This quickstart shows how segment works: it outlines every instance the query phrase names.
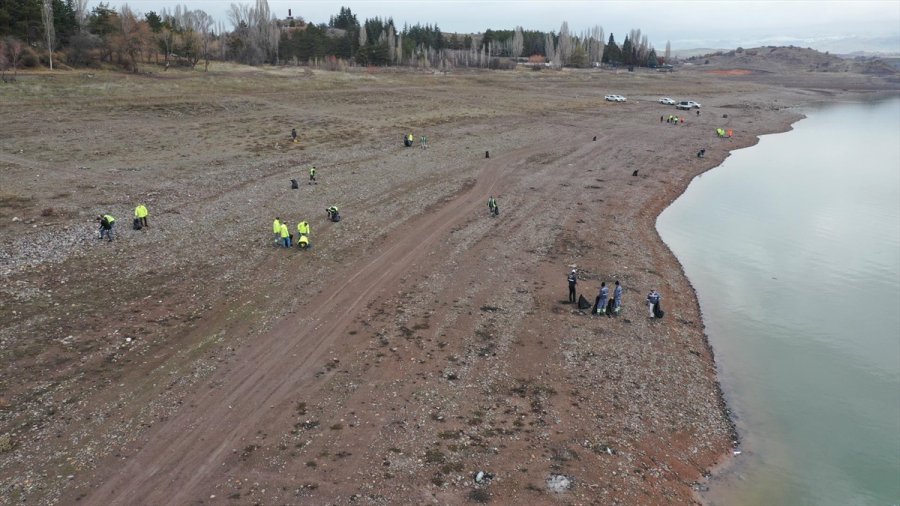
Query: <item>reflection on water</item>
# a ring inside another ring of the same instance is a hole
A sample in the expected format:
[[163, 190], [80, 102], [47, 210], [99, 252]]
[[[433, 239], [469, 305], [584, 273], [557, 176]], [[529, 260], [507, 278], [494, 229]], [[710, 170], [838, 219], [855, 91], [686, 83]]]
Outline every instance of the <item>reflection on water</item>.
[[681, 261], [699, 296], [709, 337], [716, 354], [721, 381], [742, 436], [744, 451], [733, 468], [713, 482], [708, 501], [724, 505], [900, 505], [900, 147], [900, 98], [873, 104], [845, 104], [811, 111], [787, 133], [763, 137], [757, 146], [735, 152], [723, 165], [695, 180], [686, 193], [658, 218], [658, 231]]

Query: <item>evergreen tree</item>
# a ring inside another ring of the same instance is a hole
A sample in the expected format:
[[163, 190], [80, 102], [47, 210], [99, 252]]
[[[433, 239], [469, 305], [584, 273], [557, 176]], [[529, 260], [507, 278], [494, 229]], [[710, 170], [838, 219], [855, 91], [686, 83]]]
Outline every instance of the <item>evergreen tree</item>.
[[151, 11], [144, 15], [150, 29], [154, 33], [158, 33], [162, 30], [163, 26], [163, 20], [155, 11]]
[[579, 44], [574, 47], [568, 61], [568, 64], [573, 67], [579, 68], [583, 68], [588, 66], [588, 55], [586, 50]]
[[610, 36], [608, 40], [607, 45], [604, 52], [602, 62], [612, 64], [617, 64], [621, 63], [622, 59], [621, 51], [614, 39], [614, 34], [610, 33]]
[[341, 7], [339, 14], [331, 17], [329, 24], [330, 27], [356, 32], [360, 26], [356, 16], [352, 13], [350, 8]]
[[621, 61], [624, 65], [629, 66], [634, 65], [634, 61], [633, 48], [632, 42], [627, 34], [621, 48]]
[[11, 36], [24, 42], [29, 46], [41, 41], [42, 35], [41, 4], [39, 0], [3, 0], [0, 4], [0, 36]]
[[78, 24], [72, 0], [53, 0], [54, 29], [56, 36], [56, 43], [57, 47], [62, 47], [68, 44], [71, 37], [75, 35], [78, 31]]

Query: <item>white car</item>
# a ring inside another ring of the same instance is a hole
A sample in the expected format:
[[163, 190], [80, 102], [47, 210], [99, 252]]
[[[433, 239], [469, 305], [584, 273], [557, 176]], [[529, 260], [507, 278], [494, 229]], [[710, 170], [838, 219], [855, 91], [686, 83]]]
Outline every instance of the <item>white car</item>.
[[619, 95], [607, 95], [606, 97], [605, 95], [605, 100], [609, 101], [620, 102], [625, 102], [628, 100], [624, 97]]
[[674, 100], [668, 97], [663, 97], [658, 100], [659, 103], [667, 105], [675, 105], [676, 103]]
[[701, 104], [694, 101], [681, 101], [676, 104], [676, 108], [686, 110], [688, 110], [701, 107]]

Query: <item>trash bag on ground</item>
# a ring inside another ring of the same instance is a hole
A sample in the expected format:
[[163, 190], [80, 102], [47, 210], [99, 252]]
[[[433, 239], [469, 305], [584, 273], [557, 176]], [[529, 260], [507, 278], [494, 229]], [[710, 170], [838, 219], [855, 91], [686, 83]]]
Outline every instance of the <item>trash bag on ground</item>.
[[579, 295], [578, 303], [578, 308], [581, 310], [591, 309], [592, 305], [583, 295]]

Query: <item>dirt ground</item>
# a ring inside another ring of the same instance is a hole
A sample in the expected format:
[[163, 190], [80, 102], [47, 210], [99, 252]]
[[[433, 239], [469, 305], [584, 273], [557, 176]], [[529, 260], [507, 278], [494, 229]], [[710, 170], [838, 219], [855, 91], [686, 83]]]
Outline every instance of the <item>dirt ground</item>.
[[[890, 86], [862, 76], [784, 79], [691, 72], [546, 71], [426, 73], [379, 71], [332, 73], [293, 68], [266, 70], [213, 66], [211, 72], [21, 74], [14, 84], [0, 85], [0, 274], [0, 504], [512, 504], [693, 504], [709, 470], [727, 456], [735, 441], [695, 296], [678, 263], [655, 233], [655, 217], [698, 175], [763, 134], [787, 130], [800, 115], [795, 106], [857, 97]], [[625, 286], [623, 312], [616, 318], [592, 316], [568, 303], [566, 275], [573, 266], [579, 271], [578, 292], [593, 302], [601, 281]], [[276, 248], [270, 226], [274, 217], [311, 223], [312, 250]], [[688, 112], [682, 125], [660, 122], [662, 115], [683, 114], [656, 102], [660, 96], [700, 101], [703, 113]], [[114, 242], [98, 241], [94, 218], [104, 212], [118, 217]], [[649, 319], [643, 299], [654, 287], [662, 293], [665, 319]], [[131, 231], [132, 210], [141, 201], [149, 207], [149, 228]], [[501, 214], [490, 218], [485, 205], [490, 194], [498, 198]], [[343, 221], [327, 223], [324, 208], [339, 205]], [[400, 140], [407, 131], [416, 135], [417, 147], [404, 149]], [[732, 139], [716, 139], [717, 126], [735, 131]], [[609, 93], [626, 95], [628, 103], [604, 102]], [[318, 167], [317, 184], [306, 184], [309, 166]], [[301, 142], [289, 141], [294, 126]]]

